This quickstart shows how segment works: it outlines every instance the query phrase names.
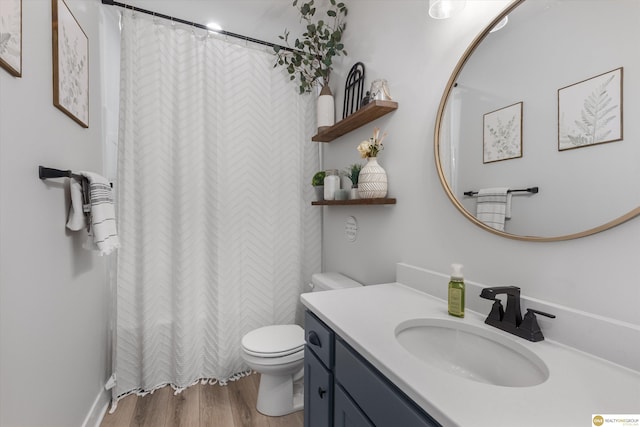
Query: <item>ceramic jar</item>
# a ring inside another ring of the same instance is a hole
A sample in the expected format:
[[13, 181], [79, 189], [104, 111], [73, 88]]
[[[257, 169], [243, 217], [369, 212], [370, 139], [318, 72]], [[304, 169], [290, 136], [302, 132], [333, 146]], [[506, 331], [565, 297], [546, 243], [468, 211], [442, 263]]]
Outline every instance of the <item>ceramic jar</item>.
[[378, 164], [377, 157], [369, 157], [366, 165], [361, 170], [359, 174], [358, 185], [358, 191], [359, 197], [364, 199], [369, 198], [386, 198], [388, 185], [386, 171]]

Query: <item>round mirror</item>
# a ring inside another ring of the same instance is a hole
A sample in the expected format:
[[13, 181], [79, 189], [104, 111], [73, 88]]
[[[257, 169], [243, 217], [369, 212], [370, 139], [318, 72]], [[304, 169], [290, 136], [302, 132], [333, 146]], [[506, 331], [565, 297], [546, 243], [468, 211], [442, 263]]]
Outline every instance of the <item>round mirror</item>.
[[437, 169], [445, 192], [464, 216], [487, 231], [513, 239], [543, 241], [567, 240], [597, 233], [622, 223], [640, 214], [640, 120], [640, 71], [640, 57], [637, 53], [636, 41], [640, 35], [640, 3], [636, 0], [556, 0], [534, 1], [519, 0], [513, 3], [474, 40], [458, 63], [447, 85], [438, 110], [435, 132], [435, 154]]

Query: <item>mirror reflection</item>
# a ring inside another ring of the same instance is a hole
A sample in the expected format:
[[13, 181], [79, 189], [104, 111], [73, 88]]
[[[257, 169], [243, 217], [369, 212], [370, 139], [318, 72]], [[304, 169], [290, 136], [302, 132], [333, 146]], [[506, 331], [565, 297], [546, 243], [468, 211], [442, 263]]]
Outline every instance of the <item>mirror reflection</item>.
[[[581, 237], [618, 224], [638, 214], [640, 202], [640, 122], [636, 118], [640, 113], [640, 57], [635, 46], [640, 30], [640, 3], [636, 0], [565, 0], [523, 1], [492, 23], [456, 69], [445, 94], [436, 129], [436, 159], [445, 190], [465, 216], [489, 230], [508, 237], [553, 240]], [[508, 24], [498, 31], [488, 31], [508, 14]], [[539, 191], [518, 191], [536, 187]]]

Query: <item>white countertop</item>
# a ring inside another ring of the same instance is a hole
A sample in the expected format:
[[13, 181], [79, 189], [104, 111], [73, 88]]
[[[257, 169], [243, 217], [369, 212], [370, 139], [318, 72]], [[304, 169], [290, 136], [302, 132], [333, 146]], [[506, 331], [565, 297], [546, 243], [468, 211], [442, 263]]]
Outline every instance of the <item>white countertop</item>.
[[[300, 301], [443, 426], [475, 427], [525, 426], [543, 426], [582, 427], [591, 425], [592, 414], [640, 414], [640, 373], [549, 340], [533, 343], [484, 324], [485, 315], [467, 310], [463, 320], [448, 315], [445, 301], [398, 283], [392, 283], [339, 290], [303, 294]], [[549, 378], [541, 384], [531, 387], [505, 387], [481, 383], [454, 375], [430, 366], [408, 352], [395, 338], [395, 327], [402, 322], [417, 318], [450, 319], [486, 328], [512, 338], [541, 358], [549, 368]], [[620, 351], [625, 351], [622, 343]]]

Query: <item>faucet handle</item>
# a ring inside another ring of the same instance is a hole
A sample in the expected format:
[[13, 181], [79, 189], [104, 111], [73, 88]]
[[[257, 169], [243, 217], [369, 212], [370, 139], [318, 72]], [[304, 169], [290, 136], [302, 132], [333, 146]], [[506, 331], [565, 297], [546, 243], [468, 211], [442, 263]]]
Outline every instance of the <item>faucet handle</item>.
[[530, 341], [536, 342], [544, 340], [544, 337], [540, 328], [537, 321], [536, 314], [539, 314], [551, 318], [555, 318], [556, 316], [552, 314], [533, 309], [527, 309], [527, 313], [525, 315], [519, 328], [520, 330], [519, 335], [524, 338]]
[[556, 316], [552, 314], [537, 310], [528, 308], [530, 309], [527, 309], [527, 313], [525, 316], [529, 314], [530, 313], [538, 314], [551, 318], [556, 318]]

